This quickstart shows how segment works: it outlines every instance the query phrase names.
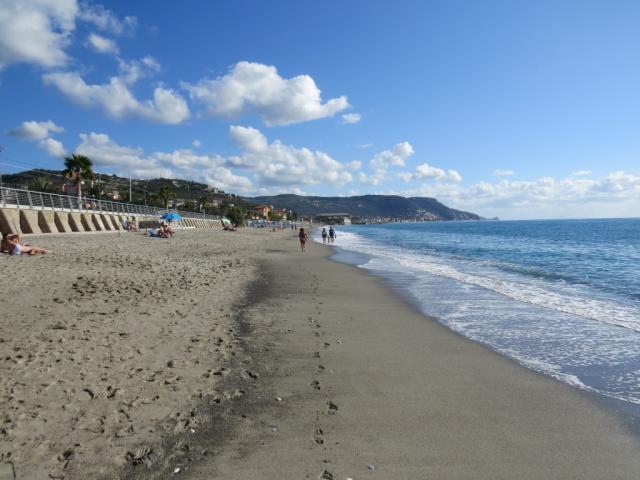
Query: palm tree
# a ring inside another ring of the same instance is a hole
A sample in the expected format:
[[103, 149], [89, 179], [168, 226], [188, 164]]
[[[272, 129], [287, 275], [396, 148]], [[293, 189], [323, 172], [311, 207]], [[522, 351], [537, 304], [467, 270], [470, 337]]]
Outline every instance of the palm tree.
[[202, 211], [206, 209], [204, 208], [208, 205], [209, 201], [208, 197], [205, 196], [201, 196], [198, 200], [199, 207], [200, 211]]
[[164, 209], [168, 209], [169, 200], [170, 200], [175, 197], [175, 193], [171, 187], [167, 186], [163, 186], [158, 192], [158, 196], [164, 203]]
[[91, 159], [83, 155], [73, 154], [70, 156], [65, 158], [65, 169], [63, 173], [66, 177], [72, 180], [77, 190], [79, 203], [81, 203], [82, 195], [82, 183], [84, 179], [92, 179], [95, 175], [92, 169], [92, 163]]
[[52, 188], [52, 184], [47, 178], [43, 177], [35, 177], [29, 181], [27, 185], [28, 189], [36, 191], [45, 192], [49, 192]]

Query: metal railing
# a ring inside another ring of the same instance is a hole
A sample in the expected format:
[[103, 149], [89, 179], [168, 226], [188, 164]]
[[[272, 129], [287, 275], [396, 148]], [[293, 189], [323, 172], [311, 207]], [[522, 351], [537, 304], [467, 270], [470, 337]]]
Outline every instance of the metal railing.
[[208, 219], [219, 220], [219, 216], [176, 209], [167, 209], [156, 207], [84, 197], [80, 201], [78, 197], [35, 191], [2, 187], [0, 191], [0, 206], [25, 209], [69, 211], [79, 211], [149, 216], [159, 216], [167, 212], [176, 212], [186, 218]]

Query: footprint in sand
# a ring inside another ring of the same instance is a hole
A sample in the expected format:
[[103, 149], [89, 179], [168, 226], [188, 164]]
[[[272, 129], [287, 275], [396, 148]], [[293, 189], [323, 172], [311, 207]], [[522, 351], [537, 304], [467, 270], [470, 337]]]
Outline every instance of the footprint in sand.
[[338, 406], [334, 403], [332, 401], [328, 401], [330, 402], [327, 402], [328, 407], [327, 410], [327, 414], [332, 415], [334, 415], [338, 410]]
[[314, 442], [319, 445], [321, 445], [324, 443], [323, 436], [323, 431], [320, 427], [316, 427], [316, 428], [312, 437]]
[[313, 380], [311, 383], [311, 385], [314, 389], [319, 390], [321, 389], [320, 384], [320, 382], [316, 380]]

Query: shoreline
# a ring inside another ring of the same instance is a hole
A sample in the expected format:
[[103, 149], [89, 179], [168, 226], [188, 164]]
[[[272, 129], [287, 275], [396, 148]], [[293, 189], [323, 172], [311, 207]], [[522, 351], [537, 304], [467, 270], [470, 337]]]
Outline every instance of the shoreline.
[[[640, 405], [630, 403], [618, 398], [605, 395], [597, 391], [564, 382], [543, 371], [536, 370], [523, 363], [516, 358], [507, 355], [495, 349], [490, 345], [470, 338], [448, 326], [438, 318], [424, 311], [422, 306], [417, 299], [408, 293], [401, 291], [399, 287], [395, 285], [393, 280], [380, 271], [361, 268], [357, 258], [371, 258], [369, 255], [353, 251], [342, 250], [339, 245], [325, 245], [333, 251], [328, 256], [328, 260], [353, 267], [367, 275], [378, 279], [389, 289], [395, 293], [401, 300], [405, 302], [418, 314], [423, 316], [426, 321], [434, 322], [463, 340], [482, 347], [504, 359], [521, 367], [527, 371], [559, 383], [583, 395], [596, 405], [616, 416], [625, 425], [629, 432], [640, 440]], [[321, 241], [315, 243], [322, 245]]]
[[330, 250], [314, 243], [307, 254], [298, 255], [296, 239], [286, 239], [280, 252], [272, 252], [265, 260], [264, 274], [272, 295], [265, 302], [248, 309], [255, 329], [252, 341], [269, 347], [260, 360], [265, 376], [253, 394], [261, 401], [237, 426], [235, 434], [215, 457], [191, 466], [185, 478], [357, 478], [366, 475], [387, 478], [635, 478], [640, 468], [640, 443], [614, 415], [598, 406], [590, 395], [528, 369], [456, 333], [418, 311], [380, 279], [349, 265], [329, 260]]
[[[170, 368], [151, 368], [162, 379], [180, 369], [178, 384], [128, 382], [125, 368], [119, 376], [116, 364], [130, 360], [112, 359], [110, 382], [124, 382], [112, 398], [84, 399], [79, 389], [89, 382], [82, 380], [67, 401], [77, 415], [91, 417], [93, 409], [106, 406], [108, 423], [128, 413], [134, 433], [115, 427], [102, 434], [75, 429], [67, 441], [82, 439], [66, 460], [64, 442], [34, 444], [31, 451], [45, 473], [53, 466], [58, 478], [154, 479], [177, 475], [187, 479], [272, 479], [419, 478], [635, 478], [640, 468], [640, 444], [618, 417], [598, 405], [590, 395], [530, 370], [426, 317], [383, 279], [354, 266], [330, 259], [332, 250], [310, 241], [307, 254], [300, 254], [297, 238], [287, 231], [279, 233], [248, 231], [240, 233], [204, 232], [182, 234], [173, 240], [154, 240], [123, 234], [124, 253], [111, 236], [70, 239], [39, 237], [46, 247], [59, 246], [58, 258], [3, 258], [35, 271], [46, 277], [55, 268], [56, 285], [43, 289], [41, 298], [13, 300], [33, 313], [15, 321], [32, 329], [40, 323], [43, 307], [50, 317], [58, 311], [78, 323], [84, 316], [99, 339], [104, 318], [95, 305], [117, 305], [118, 295], [72, 299], [82, 307], [60, 306], [51, 297], [59, 294], [73, 270], [92, 261], [94, 273], [120, 285], [119, 267], [124, 259], [139, 259], [130, 273], [153, 295], [165, 290], [139, 268], [150, 268], [156, 255], [166, 255], [197, 277], [188, 285], [170, 284], [167, 293], [179, 288], [182, 315], [135, 316], [140, 333], [118, 338], [130, 348], [142, 348], [146, 362], [166, 363], [172, 343], [159, 343], [164, 338], [184, 346], [182, 361]], [[162, 400], [145, 406], [135, 404], [139, 388], [160, 392]], [[43, 416], [64, 429], [65, 415], [51, 405]], [[193, 329], [199, 329], [197, 345], [213, 341], [211, 348], [189, 354]], [[75, 372], [61, 365], [49, 371], [73, 385]], [[115, 323], [132, 317], [110, 313], [106, 319]], [[17, 478], [30, 478], [24, 465], [17, 464]], [[168, 338], [148, 330], [176, 329]], [[34, 279], [32, 273], [19, 280], [16, 288]], [[74, 248], [86, 249], [75, 259]], [[106, 250], [93, 254], [91, 245]], [[88, 366], [82, 375], [95, 375]], [[4, 396], [1, 406], [12, 406]], [[7, 339], [6, 324], [0, 336]]]

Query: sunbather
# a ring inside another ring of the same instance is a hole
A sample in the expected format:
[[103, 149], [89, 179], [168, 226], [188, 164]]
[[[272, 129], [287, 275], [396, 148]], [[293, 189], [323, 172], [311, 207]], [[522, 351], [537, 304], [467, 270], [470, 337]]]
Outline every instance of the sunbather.
[[166, 238], [173, 237], [174, 233], [174, 231], [173, 231], [168, 223], [163, 222], [159, 230], [160, 230], [160, 235]]
[[7, 253], [14, 255], [28, 254], [29, 255], [35, 255], [48, 253], [47, 250], [42, 248], [28, 245], [22, 243], [18, 234], [5, 233], [3, 236], [2, 242], [0, 244], [0, 252]]

